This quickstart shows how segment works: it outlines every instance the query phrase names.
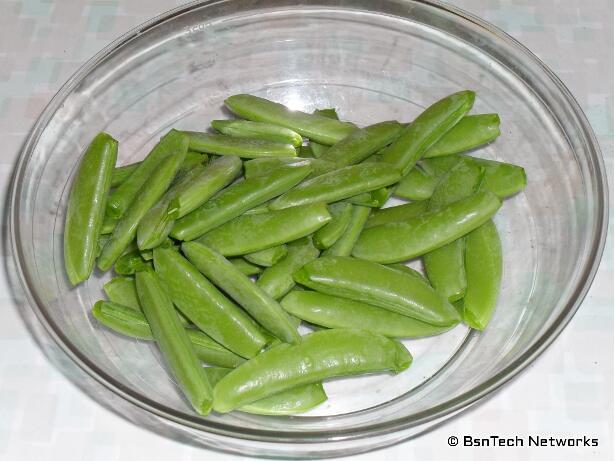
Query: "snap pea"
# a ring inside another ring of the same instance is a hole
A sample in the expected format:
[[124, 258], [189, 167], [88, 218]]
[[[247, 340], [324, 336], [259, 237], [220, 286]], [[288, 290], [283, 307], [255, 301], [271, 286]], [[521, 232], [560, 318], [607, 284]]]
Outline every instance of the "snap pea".
[[398, 270], [372, 262], [348, 257], [321, 257], [307, 264], [293, 275], [297, 283], [323, 293], [364, 302], [437, 326], [450, 326], [459, 322], [458, 313], [446, 299], [418, 278]]
[[395, 188], [394, 193], [395, 196], [409, 200], [418, 201], [426, 200], [430, 198], [440, 179], [441, 178], [427, 172], [417, 165], [405, 176], [401, 179]]
[[270, 209], [279, 209], [319, 202], [330, 203], [342, 200], [364, 192], [367, 192], [391, 185], [400, 179], [399, 171], [390, 165], [383, 163], [364, 163], [345, 167], [316, 177], [300, 184], [279, 197], [270, 204]]
[[402, 221], [418, 216], [427, 211], [428, 201], [417, 201], [396, 206], [374, 211], [365, 224], [365, 229], [384, 224]]
[[288, 244], [288, 254], [276, 264], [264, 270], [258, 279], [256, 283], [259, 287], [274, 299], [279, 299], [294, 287], [295, 283], [292, 274], [301, 267], [319, 256], [319, 252], [308, 236]]
[[300, 337], [295, 327], [290, 321], [286, 314], [276, 301], [237, 269], [223, 256], [204, 245], [193, 242], [187, 242], [182, 245], [182, 250], [189, 260], [209, 279], [238, 303], [259, 323], [271, 333], [281, 340], [293, 343], [300, 341]]
[[456, 125], [459, 121], [471, 108], [474, 102], [475, 93], [471, 91], [462, 91], [450, 95], [436, 102], [420, 114], [414, 121], [407, 125], [398, 137], [383, 154], [383, 161], [394, 165], [405, 175], [412, 169], [417, 161], [422, 157], [426, 150], [434, 144], [448, 131]]
[[479, 114], [477, 115], [467, 115], [460, 120], [457, 124], [446, 133], [433, 145], [425, 152], [424, 157], [427, 158], [450, 155], [470, 150], [494, 140], [500, 135], [500, 120], [498, 114]]
[[339, 117], [335, 108], [325, 108], [321, 109], [317, 109], [312, 113], [323, 116], [331, 119], [338, 120], [339, 120]]
[[130, 175], [134, 172], [139, 165], [140, 162], [136, 162], [136, 163], [125, 165], [119, 167], [115, 167], [112, 174], [111, 185], [112, 189], [113, 188], [117, 187], [127, 180]]
[[238, 138], [258, 139], [265, 141], [274, 142], [293, 145], [295, 147], [301, 146], [303, 140], [301, 135], [294, 131], [280, 126], [267, 123], [241, 120], [215, 120], [211, 122], [211, 126], [222, 134]]
[[312, 291], [292, 291], [281, 300], [282, 307], [288, 312], [310, 323], [329, 328], [343, 328], [360, 329], [389, 337], [395, 337], [418, 338], [440, 334], [452, 328], [452, 326], [436, 326], [365, 303]]
[[142, 258], [139, 250], [136, 250], [126, 253], [119, 257], [114, 266], [114, 270], [117, 274], [122, 275], [132, 275], [136, 272], [140, 270], [144, 270], [145, 268], [149, 267], [149, 263]]
[[[154, 340], [153, 335], [149, 324], [145, 316], [142, 312], [114, 302], [98, 301], [92, 309], [93, 316], [104, 326], [116, 332], [132, 338], [147, 340]], [[245, 359], [233, 353], [214, 341], [202, 332], [192, 329], [185, 330], [197, 356], [202, 362], [217, 366], [233, 368], [243, 363]]]
[[135, 283], [133, 278], [125, 277], [117, 277], [112, 279], [103, 285], [103, 289], [109, 300], [115, 303], [123, 305], [139, 311], [141, 310], [137, 295]]
[[250, 209], [262, 204], [283, 193], [297, 184], [309, 174], [311, 170], [310, 164], [300, 164], [302, 165], [280, 167], [266, 176], [259, 176], [243, 180], [232, 185], [222, 191], [203, 205], [182, 218], [176, 221], [170, 235], [179, 240], [192, 240], [240, 215]]
[[400, 372], [408, 368], [412, 361], [412, 357], [402, 344], [394, 340], [361, 330], [335, 329], [319, 331], [305, 336], [300, 344], [294, 345], [282, 344], [272, 348], [237, 368], [220, 380], [214, 388], [214, 408], [217, 412], [224, 413], [278, 393], [299, 386], [321, 381], [328, 378], [385, 371]]
[[100, 132], [92, 141], [88, 147], [82, 159], [72, 184], [69, 196], [64, 231], [64, 263], [66, 272], [72, 285], [76, 285], [88, 279], [93, 270], [97, 253], [98, 240], [103, 223], [107, 198], [111, 183], [112, 172], [117, 158], [117, 141], [106, 133]]
[[226, 99], [225, 103], [232, 112], [245, 119], [270, 123], [291, 129], [310, 139], [323, 144], [335, 144], [356, 129], [352, 124], [347, 123], [316, 114], [310, 114], [299, 111], [292, 111], [283, 105], [255, 96], [244, 94], [237, 94]]
[[[328, 399], [321, 383], [313, 383], [303, 386], [299, 386], [251, 403], [239, 408], [238, 411], [255, 414], [280, 416], [285, 415], [292, 415], [305, 412], [319, 405]], [[232, 369], [209, 367], [204, 369], [212, 385], [214, 385], [225, 376], [232, 371]]]
[[267, 213], [244, 215], [238, 217], [220, 226], [201, 237], [197, 240], [225, 256], [244, 255], [292, 241], [310, 234], [319, 229], [332, 219], [325, 203], [311, 203], [311, 204], [271, 211]]
[[414, 258], [447, 244], [461, 237], [487, 221], [501, 207], [501, 200], [491, 192], [480, 192], [471, 196], [453, 203], [444, 207], [401, 222], [385, 224], [369, 228], [363, 231], [353, 249], [353, 256], [371, 261], [383, 263], [394, 263]]
[[385, 204], [392, 194], [393, 189], [384, 187], [370, 192], [367, 192], [344, 200], [353, 204], [373, 208], [380, 208]]
[[185, 157], [183, 162], [180, 167], [176, 176], [176, 181], [181, 179], [186, 174], [193, 170], [195, 168], [201, 165], [206, 165], [209, 161], [209, 155], [198, 152], [188, 150]]
[[243, 258], [232, 258], [228, 260], [242, 273], [247, 276], [260, 274], [264, 269], [258, 265], [252, 263], [247, 261]]
[[189, 139], [189, 148], [201, 152], [205, 152], [220, 155], [230, 155], [245, 158], [272, 157], [270, 156], [289, 157], [296, 157], [296, 151], [292, 144], [286, 144], [256, 139], [247, 139], [217, 134], [212, 134], [201, 132], [187, 131], [185, 132]]
[[265, 345], [267, 341], [254, 321], [226, 297], [215, 287], [185, 258], [174, 250], [156, 248], [154, 252], [154, 260], [155, 270], [168, 288], [169, 293], [174, 303], [181, 312], [200, 329], [228, 349], [243, 357], [250, 358], [257, 354]]
[[473, 329], [484, 330], [488, 324], [495, 308], [499, 292], [502, 272], [502, 253], [501, 244], [497, 229], [491, 219], [484, 224], [467, 235], [466, 240], [465, 265], [467, 280], [467, 288], [463, 303], [463, 318], [465, 323]]
[[212, 388], [199, 362], [194, 349], [184, 328], [181, 324], [172, 303], [153, 270], [137, 272], [135, 279], [139, 300], [146, 318], [150, 326], [154, 338], [179, 386], [195, 410], [200, 414], [205, 415], [210, 412], [212, 404]]
[[281, 244], [276, 246], [246, 254], [243, 256], [247, 261], [258, 265], [262, 267], [268, 267], [272, 266], [278, 262], [286, 256], [288, 251], [286, 244]]
[[355, 205], [353, 205], [353, 209], [349, 224], [340, 238], [329, 248], [323, 252], [323, 256], [349, 256], [360, 235], [371, 212], [371, 208]]
[[315, 247], [321, 249], [325, 249], [330, 247], [341, 237], [348, 226], [352, 215], [353, 207], [350, 203], [342, 202], [338, 202], [329, 206], [330, 215], [332, 220], [315, 232], [313, 240]]
[[162, 197], [174, 178], [185, 154], [180, 152], [170, 156], [163, 160], [149, 180], [144, 186], [126, 212], [122, 217], [115, 228], [111, 238], [103, 249], [98, 261], [98, 268], [104, 271], [108, 270], [122, 254], [124, 250], [136, 236], [139, 223], [149, 210]]
[[125, 182], [111, 192], [107, 203], [106, 210], [108, 215], [113, 218], [119, 218], [124, 215], [135, 199], [146, 185], [151, 176], [159, 169], [163, 161], [170, 156], [180, 155], [184, 160], [188, 147], [188, 140], [187, 136], [176, 130], [172, 130], [161, 138], [159, 142], [139, 165]]
[[258, 176], [269, 174], [274, 170], [285, 165], [302, 165], [309, 164], [312, 169], [312, 176], [317, 176], [326, 172], [333, 170], [335, 167], [333, 163], [324, 160], [309, 158], [277, 157], [267, 157], [254, 159], [244, 162], [244, 174], [246, 179]]

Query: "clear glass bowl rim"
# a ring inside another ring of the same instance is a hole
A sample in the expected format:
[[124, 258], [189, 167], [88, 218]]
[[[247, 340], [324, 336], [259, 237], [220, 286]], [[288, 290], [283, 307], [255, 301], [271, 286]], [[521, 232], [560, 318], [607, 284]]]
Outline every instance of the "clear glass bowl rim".
[[397, 0], [412, 3], [420, 3], [436, 8], [470, 22], [511, 45], [521, 52], [548, 76], [567, 101], [583, 131], [593, 169], [598, 210], [593, 228], [594, 232], [588, 257], [573, 293], [567, 301], [565, 308], [545, 332], [513, 363], [476, 388], [431, 409], [391, 421], [348, 430], [328, 429], [324, 431], [300, 432], [277, 432], [265, 430], [238, 430], [233, 426], [209, 421], [179, 412], [147, 398], [120, 383], [100, 369], [75, 347], [61, 331], [46, 310], [35, 289], [33, 281], [24, 270], [25, 253], [18, 238], [20, 225], [18, 211], [25, 169], [36, 147], [39, 137], [64, 99], [89, 72], [127, 42], [157, 25], [198, 7], [214, 4], [219, 0], [198, 0], [168, 11], [145, 22], [116, 39], [91, 58], [74, 73], [49, 102], [35, 123], [23, 145], [12, 179], [9, 200], [9, 239], [19, 278], [27, 299], [35, 314], [57, 345], [88, 375], [118, 396], [154, 415], [184, 426], [224, 436], [264, 442], [303, 443], [349, 440], [377, 436], [418, 426], [455, 414], [482, 399], [502, 386], [516, 376], [536, 359], [555, 339], [571, 319], [581, 304], [590, 287], [600, 262], [606, 240], [608, 221], [608, 186], [602, 155], [593, 131], [579, 104], [563, 83], [541, 60], [522, 44], [495, 26], [459, 8], [434, 0]]

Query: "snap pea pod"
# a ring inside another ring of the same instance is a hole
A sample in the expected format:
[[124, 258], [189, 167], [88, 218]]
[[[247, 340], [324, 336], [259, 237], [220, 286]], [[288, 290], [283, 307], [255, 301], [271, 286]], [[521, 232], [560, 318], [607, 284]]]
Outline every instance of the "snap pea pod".
[[180, 155], [184, 160], [188, 147], [188, 137], [182, 133], [176, 130], [172, 130], [161, 138], [157, 145], [152, 150], [148, 155], [138, 166], [126, 181], [112, 191], [107, 202], [106, 211], [109, 216], [113, 218], [119, 218], [124, 215], [131, 205], [147, 184], [150, 178], [160, 167], [163, 161], [170, 156]]
[[[93, 316], [104, 326], [116, 332], [132, 338], [147, 340], [154, 340], [150, 325], [142, 312], [114, 302], [98, 301], [92, 309]], [[233, 368], [243, 363], [245, 359], [233, 353], [214, 341], [202, 332], [192, 329], [185, 330], [197, 356], [202, 362], [217, 366]]]
[[371, 208], [355, 205], [353, 205], [353, 209], [349, 224], [340, 238], [329, 248], [323, 252], [323, 256], [349, 256], [362, 231], [367, 220], [371, 212]]
[[184, 328], [181, 323], [170, 299], [153, 270], [137, 272], [135, 279], [139, 300], [146, 318], [150, 326], [154, 338], [179, 386], [195, 410], [200, 414], [205, 415], [210, 412], [212, 405], [212, 388], [198, 360], [196, 353]]
[[352, 197], [363, 192], [367, 192], [391, 185], [400, 179], [399, 171], [389, 164], [383, 163], [364, 163], [346, 167], [315, 177], [304, 182], [280, 196], [270, 204], [270, 209], [279, 209], [319, 202], [330, 203]]
[[263, 268], [257, 265], [245, 260], [244, 258], [232, 258], [228, 260], [243, 274], [248, 276], [253, 275], [257, 275], [263, 272]]
[[282, 259], [287, 255], [288, 250], [286, 244], [282, 244], [276, 246], [250, 253], [248, 253], [243, 256], [247, 261], [262, 267], [268, 267], [272, 266]]
[[211, 122], [211, 126], [222, 134], [238, 138], [258, 139], [260, 140], [285, 144], [290, 144], [296, 147], [301, 146], [303, 140], [301, 135], [294, 131], [284, 127], [267, 123], [241, 120], [215, 120]]
[[[327, 396], [323, 388], [322, 383], [313, 383], [307, 385], [299, 386], [251, 403], [237, 409], [242, 412], [263, 415], [272, 415], [276, 416], [291, 415], [302, 413], [314, 408], [327, 400]], [[209, 367], [204, 369], [212, 385], [214, 385], [225, 376], [232, 371], [232, 369]]]
[[494, 140], [500, 135], [500, 120], [498, 114], [480, 114], [476, 115], [467, 115], [463, 118], [424, 153], [425, 158], [444, 156], [455, 154], [470, 150]]
[[126, 212], [122, 217], [115, 228], [111, 238], [103, 249], [98, 261], [99, 270], [105, 271], [109, 269], [121, 255], [125, 249], [136, 236], [139, 223], [149, 210], [163, 196], [176, 174], [185, 154], [180, 152], [163, 160], [149, 180], [144, 186]]
[[101, 132], [92, 141], [88, 147], [82, 159], [72, 184], [69, 196], [64, 231], [64, 263], [66, 272], [72, 285], [76, 285], [88, 279], [93, 270], [97, 253], [98, 240], [103, 223], [107, 198], [110, 189], [112, 172], [117, 158], [117, 141], [108, 134]]
[[339, 141], [356, 129], [352, 124], [343, 122], [320, 115], [291, 110], [283, 105], [255, 96], [244, 94], [237, 94], [226, 99], [225, 103], [230, 110], [237, 115], [248, 120], [266, 122], [289, 128], [310, 139], [320, 143], [330, 145]]
[[325, 249], [330, 247], [341, 237], [348, 226], [352, 215], [353, 207], [350, 203], [342, 202], [338, 202], [329, 206], [330, 215], [332, 220], [315, 232], [313, 240], [315, 247], [321, 249]]
[[198, 152], [188, 150], [185, 157], [183, 162], [179, 169], [175, 181], [179, 180], [186, 174], [191, 171], [195, 168], [200, 165], [206, 165], [209, 161], [209, 155]]
[[125, 165], [119, 167], [115, 167], [112, 174], [111, 185], [112, 189], [113, 188], [117, 187], [127, 180], [130, 175], [134, 172], [139, 165], [140, 162], [136, 162], [136, 163]]
[[396, 206], [374, 211], [365, 224], [365, 229], [384, 224], [402, 221], [418, 216], [427, 211], [428, 201], [417, 201]]
[[359, 163], [395, 140], [399, 135], [403, 127], [398, 121], [386, 121], [371, 125], [361, 129], [357, 129], [342, 140], [328, 148], [327, 151], [320, 156], [321, 159], [334, 162], [338, 168]]
[[463, 321], [473, 329], [484, 330], [489, 323], [496, 305], [499, 292], [502, 273], [502, 253], [501, 244], [497, 229], [491, 219], [484, 224], [467, 235], [466, 240], [465, 264], [467, 280], [467, 288], [463, 303]]
[[365, 229], [362, 233], [354, 247], [352, 253], [355, 257], [382, 263], [391, 263], [400, 262], [420, 256], [447, 244], [463, 236], [481, 225], [493, 216], [501, 205], [501, 200], [491, 192], [481, 192], [453, 203], [437, 210], [426, 213], [402, 222], [385, 224]]
[[117, 274], [122, 275], [133, 275], [136, 271], [144, 270], [148, 267], [150, 267], [149, 263], [142, 258], [139, 250], [135, 250], [124, 254], [118, 258], [114, 265], [114, 270]]
[[291, 165], [278, 168], [266, 176], [259, 176], [243, 180], [232, 185], [222, 191], [203, 205], [182, 218], [176, 221], [170, 235], [179, 240], [192, 240], [240, 215], [250, 209], [262, 204], [283, 193], [297, 184], [311, 172], [310, 164]]
[[427, 277], [420, 272], [404, 264], [397, 263], [387, 265], [387, 267], [403, 272], [416, 278], [431, 286], [431, 285]]
[[407, 125], [399, 136], [383, 154], [383, 161], [392, 164], [397, 168], [402, 171], [403, 175], [407, 174], [421, 158], [427, 149], [437, 142], [444, 134], [456, 125], [459, 121], [471, 108], [474, 102], [475, 93], [471, 91], [462, 91], [450, 95], [436, 102], [420, 114], [414, 121]]
[[254, 321], [237, 306], [228, 299], [201, 274], [198, 269], [176, 251], [157, 248], [154, 252], [154, 261], [156, 272], [164, 282], [174, 303], [180, 311], [200, 329], [229, 350], [243, 357], [250, 358], [256, 355], [265, 345], [267, 341]]
[[220, 226], [201, 237], [197, 240], [225, 256], [243, 255], [275, 246], [309, 235], [319, 229], [332, 219], [325, 203], [312, 203], [310, 204], [271, 211], [267, 213], [244, 215], [238, 217]]
[[114, 218], [112, 217], [107, 214], [105, 214], [102, 225], [100, 231], [101, 235], [105, 235], [112, 234], [119, 220], [120, 219]]
[[319, 252], [308, 236], [288, 244], [288, 254], [276, 264], [266, 269], [258, 279], [256, 283], [259, 287], [274, 299], [279, 299], [294, 287], [295, 283], [292, 274], [301, 267], [319, 256]]
[[347, 257], [321, 257], [305, 265], [293, 275], [297, 283], [323, 293], [364, 302], [437, 326], [450, 326], [459, 322], [459, 315], [451, 304], [431, 287], [414, 276], [389, 267], [368, 261]]
[[245, 158], [272, 157], [270, 156], [289, 157], [296, 157], [296, 151], [293, 145], [255, 139], [247, 139], [217, 134], [211, 134], [202, 132], [186, 131], [185, 133], [189, 138], [189, 148], [201, 152], [205, 152], [220, 155], [230, 155]]
[[392, 188], [385, 188], [387, 187], [364, 193], [347, 199], [344, 201], [357, 205], [373, 208], [380, 208], [385, 204], [392, 194], [393, 190]]
[[298, 386], [318, 382], [328, 378], [368, 373], [390, 371], [398, 373], [408, 368], [412, 361], [412, 356], [400, 342], [362, 330], [334, 329], [318, 331], [303, 337], [302, 343], [295, 345], [282, 344], [268, 350], [237, 368], [220, 380], [214, 388], [214, 408], [217, 412], [225, 413], [248, 404]]
[[452, 326], [436, 326], [365, 303], [312, 291], [292, 291], [282, 299], [281, 304], [286, 311], [310, 323], [329, 328], [343, 328], [360, 329], [389, 337], [395, 337], [418, 338], [440, 334], [452, 328]]
[[268, 157], [249, 160], [244, 163], [244, 174], [246, 179], [258, 176], [269, 174], [274, 170], [286, 165], [300, 165], [309, 164], [312, 169], [312, 176], [316, 176], [332, 170], [335, 168], [334, 163], [323, 160], [310, 158], [274, 157]]
[[395, 188], [394, 193], [395, 196], [409, 200], [420, 201], [429, 199], [433, 193], [441, 177], [426, 172], [418, 164], [404, 177], [399, 182]]
[[191, 242], [187, 242], [182, 245], [182, 250], [189, 260], [209, 279], [238, 303], [261, 325], [276, 337], [286, 342], [296, 343], [300, 341], [300, 337], [295, 327], [291, 322], [286, 314], [276, 301], [237, 269], [226, 258], [202, 244]]
[[[188, 151], [183, 163], [178, 172], [178, 178], [193, 168], [208, 161], [208, 156], [199, 152]], [[114, 169], [112, 176], [111, 187], [115, 188], [119, 186], [129, 178], [132, 173], [137, 169], [141, 162], [136, 162], [131, 164], [121, 166]]]
[[[464, 263], [465, 239], [462, 237], [450, 243], [425, 254], [423, 258], [424, 267], [431, 284], [435, 290], [448, 298], [451, 302], [462, 298], [466, 290], [466, 277]], [[469, 196], [476, 192], [482, 183], [485, 169], [481, 166], [464, 162], [460, 162], [443, 177], [429, 201], [428, 211], [432, 211]]]
[[[328, 150], [329, 146], [315, 142], [310, 139], [310, 146], [314, 157], [319, 158]], [[327, 108], [323, 109], [318, 109], [313, 112], [314, 114], [323, 116], [335, 120], [339, 120], [339, 118], [336, 109], [332, 108]]]
[[133, 278], [125, 277], [117, 277], [112, 279], [103, 285], [103, 289], [109, 300], [115, 303], [123, 305], [139, 311], [141, 310], [137, 295], [135, 283]]
[[325, 108], [321, 109], [317, 109], [312, 113], [323, 116], [331, 119], [338, 120], [339, 120], [339, 117], [335, 108]]

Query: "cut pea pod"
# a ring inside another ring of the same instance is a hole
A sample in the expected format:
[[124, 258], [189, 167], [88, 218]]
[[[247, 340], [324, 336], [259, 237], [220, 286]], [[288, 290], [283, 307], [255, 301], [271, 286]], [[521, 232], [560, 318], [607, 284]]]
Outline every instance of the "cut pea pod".
[[331, 247], [323, 252], [323, 256], [349, 256], [360, 235], [371, 212], [371, 208], [355, 205], [353, 205], [352, 215], [348, 224], [344, 232]]
[[471, 196], [458, 201], [437, 210], [426, 213], [402, 222], [385, 224], [369, 228], [363, 231], [353, 249], [353, 256], [367, 260], [386, 264], [405, 261], [425, 254], [449, 243], [465, 235], [481, 225], [493, 216], [500, 207], [502, 202], [496, 195], [490, 192], [480, 192]]
[[296, 132], [287, 128], [267, 123], [242, 120], [215, 120], [211, 122], [211, 126], [222, 134], [238, 138], [256, 139], [266, 141], [292, 145], [298, 148], [302, 143], [302, 136]]
[[294, 274], [295, 282], [322, 293], [368, 303], [436, 326], [450, 326], [459, 322], [459, 315], [451, 304], [431, 287], [415, 277], [398, 270], [372, 262], [348, 257], [321, 257], [307, 264]]
[[140, 312], [141, 308], [138, 299], [134, 279], [129, 277], [117, 277], [112, 279], [103, 285], [103, 289], [110, 301], [129, 307]]
[[441, 177], [425, 172], [418, 164], [404, 177], [399, 182], [395, 188], [394, 195], [407, 200], [420, 201], [429, 199], [433, 193]]
[[388, 186], [400, 180], [400, 172], [390, 165], [383, 163], [363, 163], [342, 168], [313, 178], [302, 183], [279, 197], [270, 204], [270, 209], [279, 209], [319, 202], [326, 203], [331, 203], [355, 196], [361, 193], [368, 192]]
[[305, 336], [300, 344], [294, 345], [281, 344], [268, 350], [234, 370], [219, 381], [214, 388], [214, 409], [221, 414], [290, 389], [335, 377], [389, 371], [397, 373], [407, 369], [412, 361], [412, 356], [401, 343], [388, 338], [361, 330], [335, 329], [318, 331]]
[[454, 326], [436, 326], [365, 303], [312, 291], [292, 291], [282, 299], [281, 304], [286, 311], [312, 324], [330, 328], [343, 328], [360, 329], [388, 337], [409, 338], [418, 338], [441, 334]]
[[291, 165], [278, 168], [266, 176], [258, 176], [235, 183], [222, 191], [203, 205], [182, 218], [176, 221], [170, 235], [179, 240], [192, 240], [244, 213], [246, 211], [262, 204], [283, 193], [297, 184], [311, 172], [310, 164], [295, 165]]
[[365, 225], [365, 229], [385, 224], [403, 221], [421, 215], [427, 211], [428, 201], [417, 201], [375, 211], [370, 216]]
[[351, 124], [343, 122], [320, 115], [291, 110], [283, 105], [255, 96], [244, 94], [238, 94], [225, 99], [225, 104], [232, 112], [241, 117], [250, 120], [270, 123], [291, 129], [310, 139], [323, 144], [331, 145], [343, 139], [356, 128]]
[[117, 157], [118, 142], [106, 133], [99, 133], [91, 142], [82, 158], [70, 191], [65, 222], [64, 235], [64, 263], [66, 272], [72, 285], [76, 285], [88, 279], [93, 270], [98, 250], [98, 241], [103, 225], [107, 198], [111, 184], [111, 177]]
[[242, 258], [232, 258], [228, 260], [239, 270], [239, 271], [245, 275], [249, 276], [253, 275], [257, 275], [263, 272], [263, 268], [258, 265], [252, 263]]
[[420, 114], [413, 122], [406, 126], [399, 136], [383, 154], [383, 161], [392, 164], [406, 175], [420, 159], [428, 148], [435, 144], [442, 136], [456, 125], [467, 113], [474, 103], [475, 95], [473, 91], [462, 91], [450, 95], [433, 104]]
[[388, 200], [392, 194], [393, 190], [385, 187], [369, 192], [364, 193], [347, 199], [344, 201], [357, 205], [373, 208], [379, 208], [383, 206]]
[[467, 151], [488, 143], [496, 139], [500, 134], [500, 119], [498, 114], [480, 114], [476, 115], [467, 115], [460, 120], [456, 125], [447, 132], [433, 145], [424, 153], [424, 158], [428, 158], [451, 155]]
[[211, 134], [202, 132], [186, 131], [185, 133], [189, 139], [189, 148], [196, 151], [220, 155], [228, 155], [246, 158], [272, 157], [296, 157], [296, 151], [293, 145], [255, 139], [246, 139], [217, 134]]
[[274, 265], [286, 256], [288, 251], [286, 244], [282, 244], [262, 250], [246, 254], [243, 256], [247, 261], [262, 267], [270, 267]]
[[340, 202], [329, 206], [330, 215], [332, 220], [315, 232], [313, 241], [316, 248], [322, 249], [326, 249], [330, 247], [341, 237], [348, 226], [352, 216], [353, 207], [350, 203]]
[[267, 330], [282, 341], [295, 343], [300, 341], [300, 336], [284, 311], [275, 300], [254, 283], [223, 256], [204, 245], [193, 242], [187, 242], [182, 245], [182, 249], [187, 258], [210, 280], [242, 306], [255, 320]]
[[218, 227], [197, 240], [225, 256], [243, 255], [275, 246], [309, 235], [323, 226], [332, 219], [325, 203], [313, 203], [307, 205], [292, 207], [260, 214], [243, 215]]

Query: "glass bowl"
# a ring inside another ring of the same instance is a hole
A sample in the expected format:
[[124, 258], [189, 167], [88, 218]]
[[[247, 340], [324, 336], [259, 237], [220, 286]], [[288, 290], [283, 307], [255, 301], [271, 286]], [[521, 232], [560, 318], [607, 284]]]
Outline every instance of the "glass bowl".
[[[86, 63], [62, 88], [41, 115], [24, 146], [12, 185], [10, 228], [18, 273], [30, 304], [47, 331], [75, 363], [110, 392], [94, 396], [138, 424], [204, 446], [243, 454], [273, 457], [323, 457], [356, 453], [384, 446], [418, 435], [480, 400], [519, 373], [549, 345], [575, 313], [589, 287], [603, 249], [607, 217], [605, 174], [597, 142], [580, 108], [563, 84], [528, 50], [498, 29], [460, 10], [436, 2], [396, 0], [322, 0], [297, 3], [289, 0], [225, 0], [194, 2], [153, 19], [118, 39]], [[262, 417], [238, 413], [200, 417], [191, 412], [162, 367], [153, 344], [123, 338], [97, 325], [89, 312], [109, 275], [97, 273], [86, 283], [71, 290], [63, 269], [62, 237], [68, 185], [86, 145], [100, 129], [119, 139], [121, 164], [142, 158], [168, 128], [205, 130], [210, 120], [228, 116], [221, 102], [232, 93], [251, 93], [277, 100], [295, 109], [338, 108], [342, 118], [361, 124], [390, 119], [409, 121], [434, 100], [462, 88], [477, 91], [474, 113], [495, 112], [501, 115], [503, 132], [499, 140], [474, 153], [479, 156], [521, 164], [528, 172], [528, 189], [506, 202], [495, 220], [503, 240], [505, 268], [501, 295], [493, 321], [484, 333], [471, 332], [461, 326], [439, 337], [404, 342], [416, 358], [411, 369], [396, 376], [371, 376], [327, 382], [328, 402], [302, 417]]]

